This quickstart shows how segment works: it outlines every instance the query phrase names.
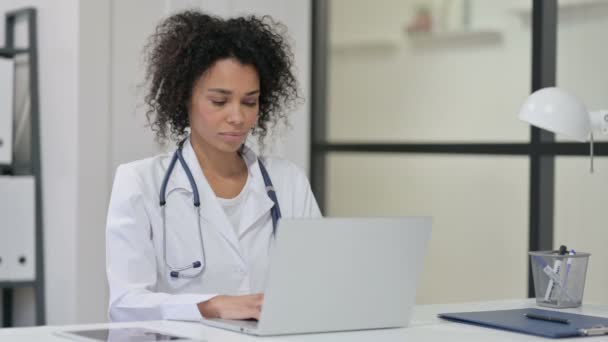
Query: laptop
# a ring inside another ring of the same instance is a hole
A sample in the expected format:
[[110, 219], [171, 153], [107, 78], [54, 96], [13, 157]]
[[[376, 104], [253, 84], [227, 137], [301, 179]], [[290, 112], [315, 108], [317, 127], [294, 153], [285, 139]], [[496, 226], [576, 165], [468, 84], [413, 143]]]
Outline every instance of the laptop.
[[276, 243], [271, 256], [269, 276], [259, 321], [243, 320], [202, 319], [203, 323], [211, 326], [260, 336], [385, 328], [408, 327], [415, 302], [416, 289], [431, 232], [431, 219], [427, 217], [389, 218], [330, 218], [308, 219], [281, 219], [277, 229]]

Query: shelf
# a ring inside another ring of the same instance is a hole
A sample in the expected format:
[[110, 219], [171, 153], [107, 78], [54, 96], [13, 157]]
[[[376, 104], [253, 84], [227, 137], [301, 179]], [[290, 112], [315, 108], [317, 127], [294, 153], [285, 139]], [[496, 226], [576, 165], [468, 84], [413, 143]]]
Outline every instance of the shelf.
[[346, 52], [354, 50], [393, 50], [397, 49], [400, 43], [399, 39], [392, 39], [383, 37], [379, 38], [366, 38], [346, 40], [338, 40], [330, 43], [331, 50], [337, 52]]
[[12, 58], [13, 57], [18, 54], [24, 53], [28, 53], [29, 51], [29, 49], [18, 48], [19, 49], [0, 48], [0, 57]]
[[36, 282], [32, 280], [33, 281], [0, 281], [0, 289], [11, 288], [15, 288], [32, 287], [36, 285]]
[[[491, 30], [461, 30], [457, 31], [433, 32], [408, 32], [407, 35], [414, 45], [421, 46], [463, 45], [496, 43], [502, 41], [502, 35], [499, 31]], [[401, 43], [399, 39], [393, 39], [384, 37], [378, 38], [373, 38], [369, 37], [365, 38], [346, 40], [338, 40], [331, 43], [331, 50], [338, 53], [342, 52], [363, 51], [385, 51], [396, 50]]]
[[502, 35], [499, 31], [489, 30], [462, 30], [458, 31], [432, 32], [408, 32], [407, 35], [415, 46], [433, 46], [456, 45], [474, 45], [494, 43], [500, 42], [502, 39]]

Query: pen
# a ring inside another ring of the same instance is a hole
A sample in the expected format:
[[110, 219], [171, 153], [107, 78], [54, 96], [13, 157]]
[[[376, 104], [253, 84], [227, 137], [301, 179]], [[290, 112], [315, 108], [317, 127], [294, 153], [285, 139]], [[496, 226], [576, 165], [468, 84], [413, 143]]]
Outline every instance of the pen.
[[539, 266], [544, 273], [552, 280], [556, 283], [561, 286], [561, 282], [558, 275], [554, 272], [552, 268], [548, 265], [542, 257], [535, 255], [534, 254], [533, 258]]
[[[551, 301], [555, 286], [555, 283], [553, 279], [549, 279], [549, 283], [545, 293], [544, 300], [547, 301]], [[558, 259], [556, 259], [552, 270], [557, 275], [559, 274], [561, 267], [562, 261]], [[557, 251], [556, 252], [559, 256], [564, 255], [568, 253], [567, 248], [565, 245], [561, 245]]]
[[[570, 270], [573, 258], [568, 258], [566, 264], [566, 269], [563, 284], [562, 293], [565, 293], [563, 292], [567, 291], [567, 283]], [[574, 249], [572, 249], [571, 251], [570, 249], [569, 255], [576, 255], [576, 253]]]
[[568, 319], [561, 318], [557, 317], [542, 315], [530, 313], [525, 313], [524, 316], [530, 319], [540, 320], [545, 321], [563, 324], [568, 324], [570, 323]]

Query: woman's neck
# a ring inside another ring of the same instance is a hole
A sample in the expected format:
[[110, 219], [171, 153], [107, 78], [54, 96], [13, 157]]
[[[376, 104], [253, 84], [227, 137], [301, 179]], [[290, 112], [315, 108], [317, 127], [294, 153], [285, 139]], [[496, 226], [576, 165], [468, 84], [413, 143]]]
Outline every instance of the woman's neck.
[[228, 177], [228, 178], [242, 175], [245, 170], [246, 173], [246, 164], [238, 152], [223, 152], [209, 145], [192, 135], [190, 139], [194, 151], [201, 168], [204, 172], [207, 175], [211, 174], [222, 177]]

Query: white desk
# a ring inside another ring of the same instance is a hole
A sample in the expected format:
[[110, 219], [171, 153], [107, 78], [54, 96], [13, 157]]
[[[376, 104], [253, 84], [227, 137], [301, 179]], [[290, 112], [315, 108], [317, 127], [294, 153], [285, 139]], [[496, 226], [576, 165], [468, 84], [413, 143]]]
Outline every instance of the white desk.
[[[86, 329], [108, 327], [143, 327], [183, 336], [212, 342], [253, 341], [299, 342], [318, 341], [345, 342], [372, 341], [376, 342], [393, 341], [465, 341], [469, 342], [484, 341], [552, 341], [549, 339], [462, 324], [443, 321], [435, 317], [438, 313], [447, 312], [494, 310], [533, 307], [536, 303], [532, 300], [510, 300], [475, 303], [457, 304], [425, 305], [416, 306], [410, 328], [402, 329], [387, 329], [347, 332], [283, 336], [259, 338], [209, 327], [197, 323], [166, 321], [159, 321], [128, 323], [94, 324], [66, 326], [47, 326], [28, 328], [12, 328], [0, 329], [0, 341], [22, 342], [27, 341], [50, 341], [63, 342], [68, 341], [52, 334], [56, 331], [78, 329]], [[608, 305], [585, 304], [582, 308], [565, 310], [571, 312], [608, 317]], [[608, 341], [608, 336], [580, 340], [597, 342]]]

